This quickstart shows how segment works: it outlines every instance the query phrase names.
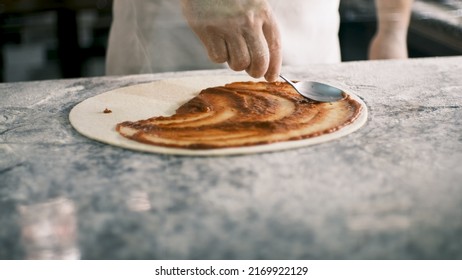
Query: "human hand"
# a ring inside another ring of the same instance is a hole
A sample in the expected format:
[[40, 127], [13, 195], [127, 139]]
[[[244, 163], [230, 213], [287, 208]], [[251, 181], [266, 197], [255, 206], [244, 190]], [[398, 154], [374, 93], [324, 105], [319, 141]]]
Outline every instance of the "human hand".
[[266, 80], [273, 81], [277, 79], [280, 72], [282, 58], [280, 36], [278, 28], [270, 7], [266, 0], [182, 0], [183, 13], [193, 31], [195, 32], [206, 48], [210, 59], [217, 63], [227, 62], [230, 68], [236, 71], [246, 70], [249, 75], [255, 78], [264, 76]]

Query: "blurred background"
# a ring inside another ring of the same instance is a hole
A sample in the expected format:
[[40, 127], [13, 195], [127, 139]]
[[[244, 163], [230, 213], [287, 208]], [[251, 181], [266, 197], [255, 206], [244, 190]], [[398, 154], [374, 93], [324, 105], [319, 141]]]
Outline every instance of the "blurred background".
[[[112, 0], [0, 0], [0, 82], [9, 82], [97, 76], [104, 75], [105, 54], [111, 18]], [[462, 55], [462, 0], [415, 0], [411, 24], [408, 37], [409, 53], [411, 57], [421, 57]], [[340, 14], [341, 24], [339, 35], [341, 44], [343, 61], [364, 60], [367, 56], [368, 44], [375, 30], [375, 15], [374, 0], [341, 0]]]

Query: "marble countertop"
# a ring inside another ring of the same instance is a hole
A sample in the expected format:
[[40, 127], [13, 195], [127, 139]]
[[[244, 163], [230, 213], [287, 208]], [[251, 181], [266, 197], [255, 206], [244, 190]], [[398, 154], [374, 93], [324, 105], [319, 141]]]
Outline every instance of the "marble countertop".
[[444, 259], [462, 259], [462, 56], [394, 61], [370, 61], [285, 68], [284, 73], [295, 79], [311, 79], [336, 83], [362, 97], [368, 106], [370, 116], [365, 126], [355, 133], [335, 141], [309, 147], [279, 152], [227, 157], [187, 157], [141, 153], [110, 146], [82, 137], [71, 126], [67, 117], [71, 108], [81, 101], [114, 88], [166, 78], [230, 73], [226, 70], [190, 72], [0, 84], [0, 259], [50, 258], [61, 259]]

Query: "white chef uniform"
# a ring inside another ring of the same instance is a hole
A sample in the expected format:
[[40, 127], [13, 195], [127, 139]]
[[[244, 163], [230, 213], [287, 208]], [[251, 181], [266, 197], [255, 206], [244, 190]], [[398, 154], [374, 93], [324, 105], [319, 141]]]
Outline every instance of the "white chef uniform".
[[[189, 27], [182, 14], [180, 0], [115, 0], [113, 4], [113, 17], [106, 60], [106, 74], [111, 75], [148, 73], [187, 70], [220, 68], [225, 66], [210, 61], [203, 45]], [[339, 18], [338, 9], [340, 0], [268, 0], [274, 12], [281, 33], [284, 65], [304, 65], [312, 63], [334, 63], [340, 61], [340, 51], [338, 38]]]

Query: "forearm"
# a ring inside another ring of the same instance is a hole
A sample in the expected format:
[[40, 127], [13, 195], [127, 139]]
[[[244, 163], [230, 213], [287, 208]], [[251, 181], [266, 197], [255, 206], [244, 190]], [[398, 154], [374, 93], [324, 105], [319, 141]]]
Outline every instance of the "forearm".
[[377, 11], [377, 31], [371, 42], [369, 49], [369, 59], [403, 59], [408, 57], [407, 48], [407, 33], [410, 21], [413, 0], [375, 0]]
[[403, 35], [407, 34], [407, 32], [409, 25], [411, 14], [413, 0], [375, 0], [377, 10], [378, 28], [378, 32], [396, 32]]

